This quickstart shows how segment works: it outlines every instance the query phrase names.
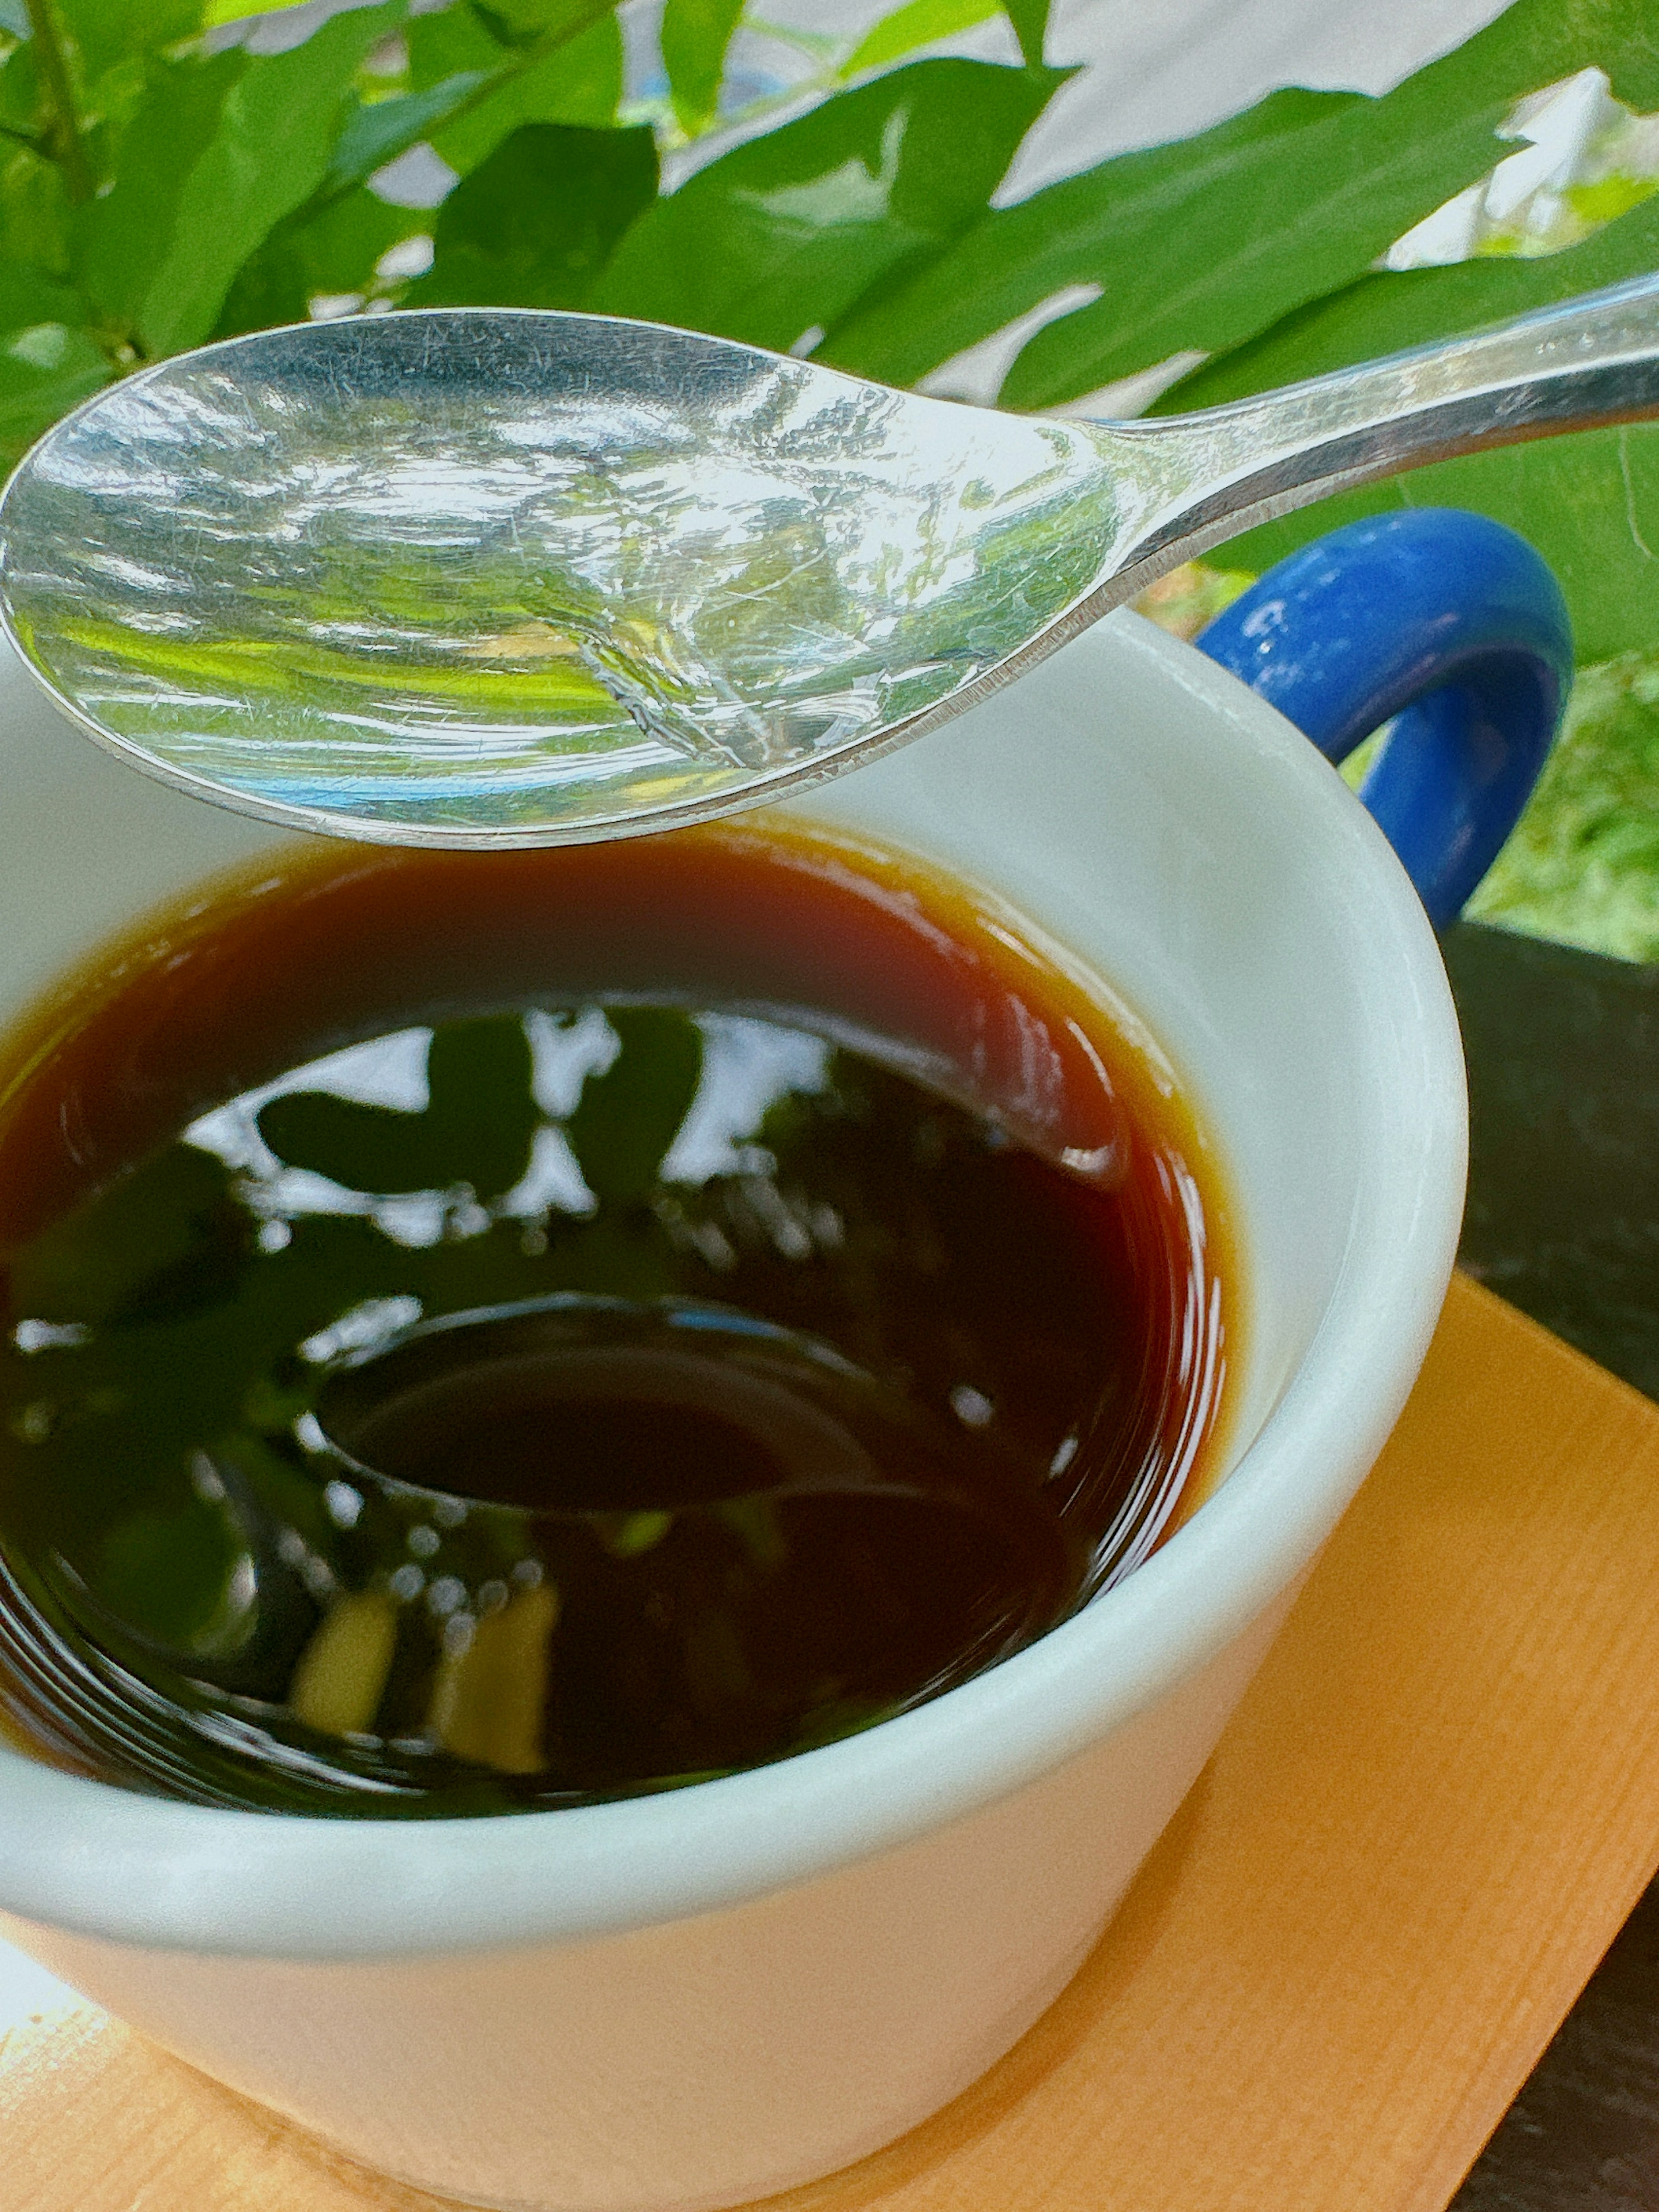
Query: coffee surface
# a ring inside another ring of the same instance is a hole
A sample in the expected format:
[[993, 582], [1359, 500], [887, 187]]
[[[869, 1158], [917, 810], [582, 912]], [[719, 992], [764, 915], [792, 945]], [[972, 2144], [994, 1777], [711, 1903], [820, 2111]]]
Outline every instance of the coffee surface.
[[0, 1716], [14, 1741], [74, 1771], [198, 1802], [372, 1815], [510, 1812], [669, 1787], [811, 1748], [936, 1695], [1034, 1640], [1146, 1557], [1200, 1497], [1215, 1452], [1238, 1293], [1213, 1163], [1165, 1073], [1105, 994], [1004, 909], [890, 854], [771, 825], [555, 853], [307, 856], [177, 913], [80, 978], [0, 1051]]

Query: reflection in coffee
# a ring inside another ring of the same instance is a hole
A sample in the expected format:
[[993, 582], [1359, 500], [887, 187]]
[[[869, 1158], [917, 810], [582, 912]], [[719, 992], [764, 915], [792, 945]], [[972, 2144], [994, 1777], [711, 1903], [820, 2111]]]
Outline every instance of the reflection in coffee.
[[1006, 911], [885, 852], [769, 825], [550, 854], [309, 856], [184, 911], [107, 958], [11, 1040], [0, 1070], [0, 1715], [14, 1741], [73, 1771], [203, 1802], [372, 1815], [504, 1812], [636, 1794], [788, 1756], [908, 1708], [1022, 1648], [1143, 1559], [1198, 1498], [1214, 1455], [1238, 1290], [1204, 1141], [1133, 1025]]

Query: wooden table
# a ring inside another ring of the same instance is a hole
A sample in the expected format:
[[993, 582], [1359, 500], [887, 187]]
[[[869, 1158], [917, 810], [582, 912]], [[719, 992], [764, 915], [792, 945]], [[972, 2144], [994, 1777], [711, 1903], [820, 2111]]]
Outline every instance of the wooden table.
[[[1465, 1266], [1496, 1291], [1652, 1397], [1659, 1400], [1659, 972], [1465, 923], [1449, 933], [1444, 945], [1463, 1026], [1471, 1083], [1471, 1184], [1462, 1252]], [[1454, 2199], [1453, 2212], [1651, 2212], [1659, 2203], [1659, 1881], [1639, 1905]]]

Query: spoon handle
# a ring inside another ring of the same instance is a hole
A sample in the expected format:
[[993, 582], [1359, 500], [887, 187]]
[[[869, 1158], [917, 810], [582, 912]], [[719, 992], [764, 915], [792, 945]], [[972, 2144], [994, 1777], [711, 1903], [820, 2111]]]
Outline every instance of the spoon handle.
[[1659, 416], [1659, 272], [1449, 341], [1436, 343], [1184, 417], [1111, 424], [1111, 434], [1155, 447], [1171, 499], [1119, 572], [1118, 582], [1133, 587], [1241, 532], [1345, 488], [1458, 454], [1566, 430]]

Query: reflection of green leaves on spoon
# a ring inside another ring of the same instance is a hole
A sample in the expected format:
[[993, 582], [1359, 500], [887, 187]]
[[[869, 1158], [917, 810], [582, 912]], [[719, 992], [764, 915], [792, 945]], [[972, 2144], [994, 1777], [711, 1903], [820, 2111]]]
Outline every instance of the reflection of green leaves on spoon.
[[539, 1115], [532, 1093], [532, 1053], [520, 1020], [507, 1016], [443, 1025], [434, 1035], [428, 1058], [428, 1104], [417, 1115], [313, 1091], [294, 1091], [268, 1102], [258, 1118], [265, 1143], [285, 1162], [325, 1176], [349, 1189], [387, 1194], [469, 1186], [481, 1197], [498, 1196], [524, 1175]]
[[433, 697], [495, 714], [617, 715], [611, 695], [577, 659], [547, 653], [528, 655], [516, 649], [521, 641], [509, 635], [501, 641], [499, 661], [475, 646], [466, 665], [410, 665], [274, 640], [234, 639], [199, 644], [162, 637], [138, 638], [118, 626], [81, 621], [66, 626], [64, 635], [87, 651], [109, 653], [164, 682], [191, 687], [204, 683], [289, 696], [301, 706], [315, 684], [343, 684], [359, 690]]

